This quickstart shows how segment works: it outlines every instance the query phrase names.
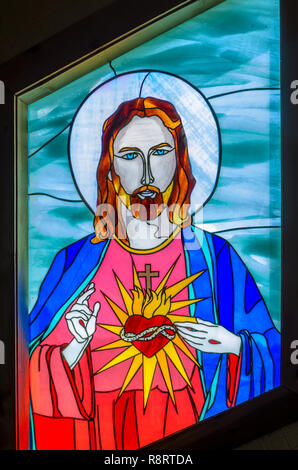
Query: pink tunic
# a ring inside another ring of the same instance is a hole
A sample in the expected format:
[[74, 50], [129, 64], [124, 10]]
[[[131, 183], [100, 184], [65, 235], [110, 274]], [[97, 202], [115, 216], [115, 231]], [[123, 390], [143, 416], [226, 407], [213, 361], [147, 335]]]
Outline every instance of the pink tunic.
[[[36, 430], [45, 426], [43, 417], [57, 418], [61, 435], [63, 428], [61, 418], [69, 418], [73, 420], [72, 427], [82, 431], [82, 420], [86, 420], [88, 427], [73, 448], [84, 448], [111, 449], [122, 448], [131, 449], [143, 446], [197, 422], [204, 403], [204, 397], [198, 367], [183, 353], [177, 349], [178, 354], [191, 381], [194, 390], [190, 389], [174, 365], [168, 360], [176, 402], [176, 409], [169, 398], [168, 388], [157, 364], [146, 411], [143, 405], [143, 380], [141, 367], [126, 389], [119, 401], [118, 395], [130, 366], [132, 358], [98, 374], [96, 372], [126, 348], [97, 351], [99, 347], [120, 339], [117, 335], [97, 326], [90, 345], [73, 371], [70, 371], [61, 354], [61, 347], [67, 345], [72, 339], [64, 315], [53, 331], [36, 349], [31, 359], [31, 371], [30, 384]], [[128, 291], [134, 287], [132, 261], [134, 262], [137, 272], [145, 271], [145, 264], [151, 265], [151, 271], [158, 272], [158, 276], [152, 278], [152, 289], [155, 290], [172, 265], [177, 262], [167, 282], [168, 287], [187, 277], [181, 237], [176, 237], [160, 251], [135, 253], [123, 248], [114, 238], [110, 243], [104, 259], [93, 279], [96, 290], [89, 299], [89, 306], [92, 310], [95, 302], [100, 302], [101, 306], [96, 323], [121, 326], [120, 322], [105, 298], [104, 293], [125, 311], [125, 305], [115, 278], [115, 273]], [[41, 432], [36, 438], [40, 448], [61, 448], [59, 442], [50, 444], [48, 440], [44, 443]], [[188, 300], [188, 289], [184, 288], [175, 298], [175, 300]], [[189, 316], [189, 308], [185, 307], [172, 314]], [[140, 277], [140, 282], [145, 290], [145, 278]], [[195, 358], [196, 351], [188, 346]]]

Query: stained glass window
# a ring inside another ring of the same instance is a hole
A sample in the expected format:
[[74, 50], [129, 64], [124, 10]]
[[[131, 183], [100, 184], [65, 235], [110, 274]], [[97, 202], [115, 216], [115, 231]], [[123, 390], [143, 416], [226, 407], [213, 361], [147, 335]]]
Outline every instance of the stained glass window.
[[228, 0], [179, 25], [31, 104], [28, 108], [29, 202], [29, 256], [31, 447], [39, 449], [136, 449], [240, 404], [278, 386], [280, 381], [280, 107], [278, 2], [270, 0]]

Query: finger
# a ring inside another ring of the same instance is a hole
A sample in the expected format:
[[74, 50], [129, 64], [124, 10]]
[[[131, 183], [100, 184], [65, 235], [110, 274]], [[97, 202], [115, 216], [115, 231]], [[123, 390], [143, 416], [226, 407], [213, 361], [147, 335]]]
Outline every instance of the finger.
[[76, 304], [73, 306], [73, 310], [82, 312], [88, 316], [88, 319], [92, 314], [92, 310], [87, 306], [83, 304]]
[[96, 302], [94, 305], [94, 309], [92, 315], [96, 320], [99, 311], [101, 307], [101, 306], [100, 302]]
[[[87, 305], [88, 307], [88, 300], [92, 294], [91, 292], [90, 296], [89, 294], [87, 298], [85, 298], [85, 301], [84, 299], [83, 304]], [[87, 290], [89, 290], [94, 288], [95, 291], [95, 286], [93, 282], [88, 286]]]
[[94, 282], [92, 282], [87, 286], [87, 290], [95, 287], [95, 286]]
[[[77, 304], [84, 305], [88, 307], [89, 307], [89, 300], [91, 296], [95, 291], [96, 290], [91, 290], [93, 291], [87, 291], [89, 292], [88, 295], [85, 296], [83, 302], [80, 297], [79, 300], [78, 298]], [[86, 293], [87, 295], [87, 292]]]
[[197, 342], [201, 343], [207, 340], [205, 339], [207, 338], [199, 337], [198, 335], [196, 336], [190, 335], [186, 333], [182, 332], [178, 332], [179, 336], [183, 337], [184, 338], [188, 341], [191, 341], [195, 343]]
[[196, 319], [198, 324], [203, 325], [210, 327], [217, 327], [219, 326], [213, 323], [202, 319], [198, 317]]
[[74, 318], [78, 318], [83, 320], [88, 321], [89, 316], [88, 316], [84, 313], [80, 311], [74, 310], [72, 310], [65, 315], [66, 320], [72, 320]]
[[96, 318], [95, 316], [91, 316], [86, 326], [86, 330], [89, 337], [93, 335], [96, 329]]
[[[194, 326], [196, 327], [190, 326], [185, 326], [185, 324], [183, 323], [179, 324], [175, 323], [175, 325], [177, 328], [182, 330], [182, 331], [196, 334], [197, 333], [201, 333], [208, 334], [209, 332], [207, 328], [208, 327], [204, 327], [196, 325]], [[189, 325], [191, 325], [190, 323]]]
[[175, 322], [175, 326], [179, 327], [177, 328], [182, 328], [186, 331], [198, 331], [203, 333], [208, 334], [208, 330], [206, 327], [204, 328], [195, 323], [187, 322]]
[[83, 302], [89, 299], [91, 295], [95, 292], [94, 284], [93, 283], [93, 287], [89, 287], [87, 291], [86, 291], [78, 298], [77, 303], [82, 304], [83, 304]]
[[83, 295], [89, 291], [89, 290], [94, 289], [95, 289], [95, 285], [92, 281], [85, 289], [84, 288], [81, 295]]
[[187, 330], [183, 329], [179, 327], [178, 328], [178, 333], [182, 335], [189, 336], [191, 338], [206, 339], [206, 335], [203, 334], [205, 333], [200, 331], [191, 332]]
[[80, 295], [77, 302], [79, 302], [81, 304], [87, 300], [88, 300], [91, 295], [92, 295], [95, 290], [93, 287], [89, 289], [82, 293], [84, 294]]
[[90, 318], [89, 319], [86, 327], [88, 335], [91, 336], [93, 335], [96, 329], [96, 323], [97, 317], [100, 307], [100, 303], [98, 302], [96, 302], [94, 306], [94, 310]]

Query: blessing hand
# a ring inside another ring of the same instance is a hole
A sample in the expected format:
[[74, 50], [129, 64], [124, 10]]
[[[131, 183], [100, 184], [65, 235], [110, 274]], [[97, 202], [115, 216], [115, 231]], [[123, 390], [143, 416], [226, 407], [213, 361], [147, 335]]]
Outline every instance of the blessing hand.
[[240, 336], [236, 335], [222, 326], [197, 318], [197, 323], [185, 322], [175, 322], [175, 326], [177, 327], [179, 335], [191, 346], [203, 352], [216, 353], [231, 353], [240, 356], [241, 340]]
[[63, 349], [62, 353], [70, 368], [73, 369], [79, 361], [93, 336], [96, 328], [96, 321], [98, 313], [100, 309], [100, 302], [95, 302], [93, 311], [90, 309], [88, 301], [91, 295], [96, 291], [93, 283], [91, 283], [83, 294], [81, 294], [71, 309], [65, 316], [68, 328], [73, 336], [73, 340]]
[[67, 326], [74, 337], [79, 343], [83, 343], [87, 340], [90, 340], [95, 332], [97, 315], [99, 311], [100, 307], [100, 303], [96, 301], [93, 312], [89, 307], [88, 301], [90, 297], [95, 291], [94, 285], [95, 284], [91, 283], [83, 294], [79, 296], [76, 303], [72, 307], [70, 311], [66, 314], [65, 318], [67, 322]]

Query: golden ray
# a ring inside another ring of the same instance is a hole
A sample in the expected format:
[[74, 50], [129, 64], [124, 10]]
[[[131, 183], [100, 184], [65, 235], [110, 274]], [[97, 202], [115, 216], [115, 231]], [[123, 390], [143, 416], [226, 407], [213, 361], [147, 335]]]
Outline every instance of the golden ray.
[[129, 343], [121, 339], [119, 340], [118, 340], [100, 347], [93, 350], [95, 351], [99, 351], [111, 349], [116, 348], [114, 349], [121, 348], [127, 347], [131, 345], [131, 343]]
[[127, 374], [119, 394], [119, 398], [121, 395], [134, 377], [138, 371], [141, 366], [143, 361], [142, 354], [141, 352], [139, 355], [135, 356], [133, 360], [129, 370]]
[[165, 286], [168, 280], [178, 260], [180, 256], [180, 254], [174, 263], [170, 268], [163, 279], [162, 280], [158, 286], [156, 290], [156, 292], [158, 295]]
[[143, 388], [144, 410], [146, 407], [150, 392], [156, 368], [157, 362], [156, 354], [150, 358], [149, 358], [144, 355], [143, 356]]
[[180, 358], [172, 342], [170, 342], [172, 341], [168, 342], [164, 348], [165, 353], [167, 354], [176, 368], [180, 374], [184, 379], [188, 385], [192, 388], [192, 386]]
[[171, 314], [167, 315], [167, 319], [168, 317], [174, 325], [175, 322], [186, 322], [197, 323], [197, 321], [196, 317], [191, 317], [183, 315], [169, 315]]
[[115, 334], [120, 335], [120, 333], [123, 328], [123, 326], [119, 326], [111, 325], [101, 324], [97, 323], [97, 327], [98, 326], [107, 330]]
[[201, 301], [205, 299], [204, 298], [200, 298], [198, 299], [187, 300], [179, 301], [172, 301], [171, 303], [170, 312], [172, 312], [180, 309]]
[[193, 355], [182, 340], [177, 334], [174, 339], [171, 341], [188, 357], [200, 368], [201, 368], [201, 366], [197, 361]]
[[124, 325], [129, 317], [129, 315], [123, 310], [113, 301], [107, 296], [103, 293], [104, 296], [107, 301], [111, 307], [121, 323]]
[[165, 352], [161, 350], [156, 353], [157, 360], [162, 374], [166, 384], [174, 406], [176, 406], [173, 387], [168, 364]]
[[134, 286], [137, 287], [142, 290], [142, 288], [137, 272], [133, 259], [132, 258], [133, 275]]
[[132, 345], [129, 348], [122, 352], [108, 363], [95, 373], [95, 375], [123, 362], [139, 354], [140, 352], [139, 350]]
[[132, 310], [132, 306], [133, 300], [129, 293], [124, 286], [116, 274], [114, 273], [116, 280], [124, 302], [125, 306], [127, 310], [128, 315], [132, 315], [133, 314]]
[[191, 283], [205, 272], [205, 270], [203, 270], [176, 283], [165, 290], [167, 297], [169, 297], [173, 298], [186, 287]]

